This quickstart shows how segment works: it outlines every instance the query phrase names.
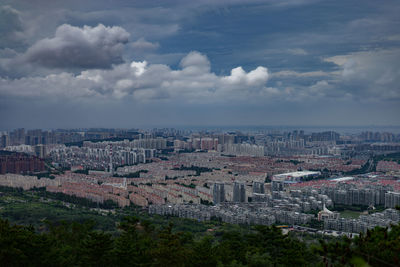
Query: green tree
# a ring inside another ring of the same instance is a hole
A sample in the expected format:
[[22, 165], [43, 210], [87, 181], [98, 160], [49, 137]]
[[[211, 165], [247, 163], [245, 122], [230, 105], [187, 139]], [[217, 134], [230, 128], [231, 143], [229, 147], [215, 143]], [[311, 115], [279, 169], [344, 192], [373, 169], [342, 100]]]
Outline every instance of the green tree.
[[152, 251], [152, 255], [154, 259], [154, 266], [184, 266], [188, 259], [190, 255], [193, 255], [192, 251], [184, 244], [191, 241], [191, 238], [187, 238], [189, 237], [183, 233], [173, 233], [172, 231], [173, 225], [170, 223], [168, 226], [164, 227], [158, 235], [158, 238], [156, 246]]
[[194, 243], [193, 246], [193, 252], [190, 258], [189, 263], [190, 266], [207, 267], [216, 266], [217, 264], [217, 259], [215, 251], [214, 240], [213, 236], [207, 235], [202, 238]]
[[115, 244], [114, 254], [116, 258], [116, 262], [117, 266], [143, 266], [151, 264], [152, 258], [150, 252], [153, 245], [153, 241], [150, 237], [152, 230], [148, 225], [144, 227], [145, 231], [143, 234], [138, 231], [139, 222], [138, 218], [134, 217], [126, 217], [121, 223], [119, 227], [122, 231], [122, 234], [116, 239]]
[[109, 266], [113, 261], [113, 256], [112, 252], [113, 246], [113, 241], [110, 234], [107, 234], [103, 232], [90, 232], [87, 236], [82, 242], [80, 250], [80, 261], [83, 266]]

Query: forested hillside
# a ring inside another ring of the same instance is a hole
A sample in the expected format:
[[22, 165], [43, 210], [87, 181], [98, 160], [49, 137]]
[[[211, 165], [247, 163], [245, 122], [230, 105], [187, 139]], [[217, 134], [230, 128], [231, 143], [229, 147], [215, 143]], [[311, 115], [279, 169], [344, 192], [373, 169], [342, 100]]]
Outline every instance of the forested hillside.
[[295, 238], [282, 234], [280, 229], [275, 227], [255, 226], [249, 232], [231, 231], [226, 231], [216, 234], [211, 232], [197, 238], [190, 232], [175, 232], [172, 224], [158, 229], [147, 221], [140, 221], [134, 217], [126, 217], [119, 225], [119, 232], [115, 235], [93, 229], [93, 224], [89, 222], [83, 223], [60, 223], [56, 224], [48, 223], [45, 230], [39, 233], [35, 231], [32, 227], [13, 225], [6, 220], [0, 219], [0, 266], [204, 266], [363, 266], [367, 263], [372, 266], [399, 266], [400, 244], [400, 226], [395, 226], [387, 233], [387, 229], [377, 228], [358, 238], [331, 242], [327, 243], [322, 240], [319, 244], [309, 245]]

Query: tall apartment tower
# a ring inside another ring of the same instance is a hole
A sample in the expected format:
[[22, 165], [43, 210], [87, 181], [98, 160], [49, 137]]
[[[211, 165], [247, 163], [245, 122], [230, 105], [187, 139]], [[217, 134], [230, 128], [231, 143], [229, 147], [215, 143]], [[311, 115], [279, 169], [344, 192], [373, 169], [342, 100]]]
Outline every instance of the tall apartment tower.
[[36, 156], [40, 158], [44, 158], [46, 155], [46, 146], [41, 144], [37, 145], [34, 148]]
[[218, 204], [222, 202], [225, 202], [225, 193], [224, 184], [222, 183], [214, 183], [213, 188], [213, 200], [214, 204]]
[[9, 135], [2, 135], [0, 139], [0, 147], [6, 148], [4, 147], [6, 147], [10, 144], [10, 140]]
[[246, 194], [245, 185], [244, 183], [234, 182], [233, 189], [233, 202], [246, 202]]
[[253, 193], [261, 194], [265, 194], [265, 192], [264, 183], [262, 182], [253, 182]]
[[113, 157], [112, 144], [110, 144], [110, 151], [109, 156], [110, 160], [109, 167], [109, 171], [112, 177], [114, 174], [113, 161]]

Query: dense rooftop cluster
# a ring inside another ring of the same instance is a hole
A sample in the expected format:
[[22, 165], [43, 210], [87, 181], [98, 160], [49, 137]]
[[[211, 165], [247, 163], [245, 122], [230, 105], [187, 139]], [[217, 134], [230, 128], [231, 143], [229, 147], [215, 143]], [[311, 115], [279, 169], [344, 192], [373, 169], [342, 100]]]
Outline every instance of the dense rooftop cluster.
[[[400, 192], [398, 155], [386, 152], [398, 149], [397, 136], [388, 134], [341, 135], [331, 131], [317, 133], [268, 131], [253, 133], [230, 132], [226, 133], [182, 131], [168, 129], [147, 131], [137, 130], [114, 130], [100, 129], [76, 131], [29, 131], [19, 130], [1, 135], [5, 150], [34, 154], [46, 161], [47, 174], [39, 176], [24, 176], [20, 173], [0, 175], [0, 185], [27, 189], [41, 187], [52, 193], [71, 195], [100, 203], [111, 201], [122, 207], [133, 205], [149, 208], [149, 212], [203, 220], [214, 218], [231, 223], [304, 225], [350, 232], [365, 231], [375, 225], [389, 226], [393, 219], [375, 214], [372, 218], [380, 218], [380, 221], [362, 217], [354, 220], [340, 218], [339, 213], [328, 211], [339, 206], [369, 207], [372, 214], [373, 209], [395, 208], [400, 202]], [[75, 143], [62, 144], [57, 137], [80, 136]], [[381, 139], [375, 140], [378, 135]]]

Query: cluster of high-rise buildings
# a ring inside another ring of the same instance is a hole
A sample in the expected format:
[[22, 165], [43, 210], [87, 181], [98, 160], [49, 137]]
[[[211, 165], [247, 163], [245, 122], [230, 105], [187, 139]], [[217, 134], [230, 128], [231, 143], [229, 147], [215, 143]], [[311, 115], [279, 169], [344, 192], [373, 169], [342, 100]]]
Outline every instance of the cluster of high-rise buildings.
[[0, 142], [0, 147], [4, 147], [23, 144], [35, 146], [41, 144], [57, 144], [64, 143], [81, 141], [85, 139], [84, 133], [76, 131], [75, 132], [69, 131], [45, 131], [40, 129], [30, 130], [25, 130], [24, 128], [20, 128], [10, 132], [1, 134]]
[[248, 224], [271, 225], [276, 223], [280, 223], [292, 225], [299, 225], [306, 224], [311, 221], [314, 216], [310, 214], [298, 213], [298, 212], [275, 209], [266, 206], [261, 203], [222, 203], [216, 206], [209, 206], [190, 204], [158, 205], [151, 205], [149, 208], [149, 213], [152, 214], [169, 215], [186, 218], [195, 219], [201, 221], [205, 221], [213, 219], [220, 220], [224, 222], [236, 224]]
[[206, 151], [212, 150], [220, 152], [231, 155], [236, 155], [241, 156], [239, 155], [249, 156], [260, 157], [264, 156], [264, 146], [261, 146], [247, 143], [235, 144], [233, 138], [226, 142], [221, 144], [217, 138], [212, 138], [206, 137], [204, 138], [197, 138], [186, 140], [188, 141], [176, 140], [174, 142], [174, 148], [177, 150], [193, 150], [197, 149], [202, 150], [208, 150]]
[[367, 132], [363, 132], [358, 136], [361, 141], [376, 142], [392, 142], [397, 141], [400, 139], [395, 134], [386, 132], [377, 132], [365, 131]]
[[340, 218], [332, 219], [328, 219], [324, 220], [324, 228], [327, 229], [334, 230], [351, 233], [358, 233], [362, 232], [365, 233], [368, 229], [372, 229], [378, 226], [385, 227], [389, 227], [393, 224], [398, 224], [400, 221], [400, 211], [392, 209], [387, 209], [382, 212], [379, 212], [366, 215], [360, 215], [359, 219]]
[[400, 207], [400, 192], [389, 191], [385, 193], [385, 207], [388, 208], [393, 208]]
[[[155, 134], [141, 131], [134, 129], [91, 129], [74, 129], [66, 130], [68, 129], [47, 130], [37, 129], [27, 130], [22, 128], [7, 132], [0, 132], [0, 148], [3, 147], [21, 145], [32, 145], [32, 146], [40, 144], [46, 145], [53, 144], [60, 144], [81, 142], [87, 140], [95, 140], [114, 139], [118, 140], [129, 139], [138, 139], [151, 138], [155, 137]], [[175, 131], [174, 134], [180, 134], [185, 132]]]
[[[397, 187], [393, 187], [386, 179], [379, 183], [376, 177], [346, 177], [327, 180], [321, 180], [317, 183], [313, 181], [302, 183], [301, 178], [307, 177], [311, 178], [318, 173], [304, 171], [296, 173], [286, 173], [275, 176], [278, 181], [288, 179], [295, 183], [288, 187], [280, 188], [268, 187], [270, 191], [266, 192], [264, 182], [253, 182], [252, 184], [240, 182], [227, 183], [215, 182], [210, 190], [215, 206], [207, 206], [196, 204], [160, 204], [150, 205], [149, 209], [150, 213], [176, 216], [201, 220], [219, 219], [225, 222], [249, 224], [255, 223], [269, 225], [275, 223], [282, 223], [292, 225], [298, 225], [310, 223], [313, 219], [323, 221], [325, 229], [353, 233], [363, 232], [376, 226], [388, 226], [392, 223], [398, 222], [398, 211], [387, 209], [383, 212], [363, 215], [358, 219], [347, 219], [341, 218], [339, 213], [330, 211], [326, 207], [333, 208], [337, 205], [348, 206], [368, 206], [372, 210], [376, 207], [392, 208], [400, 204], [400, 193]], [[227, 186], [232, 190], [232, 196], [229, 201], [226, 196], [229, 192]], [[252, 193], [248, 193], [247, 187], [251, 187]], [[320, 210], [317, 218], [313, 213]]]
[[368, 206], [372, 205], [374, 206], [385, 205], [385, 194], [390, 190], [390, 186], [376, 185], [372, 185], [368, 187], [364, 188], [360, 188], [353, 184], [340, 183], [334, 187], [323, 187], [319, 190], [327, 195], [337, 204], [341, 204], [349, 206], [357, 205]]
[[[124, 146], [111, 142], [94, 143], [90, 142], [84, 142], [83, 146], [81, 147], [74, 146], [68, 147], [64, 145], [53, 146], [48, 152], [48, 157], [54, 162], [63, 167], [70, 168], [74, 166], [82, 166], [86, 169], [103, 170], [110, 171], [110, 163], [113, 163], [113, 168], [125, 165], [132, 165], [140, 163], [145, 163], [147, 159], [154, 158], [156, 151], [155, 149], [147, 148], [137, 148], [133, 146]], [[154, 147], [158, 146], [154, 143]]]
[[300, 187], [299, 190], [314, 190], [319, 193], [327, 196], [336, 204], [348, 206], [379, 206], [387, 208], [395, 208], [396, 206], [400, 206], [400, 198], [399, 185], [396, 185], [396, 180], [393, 180], [393, 184], [377, 183], [374, 179], [362, 178], [354, 178], [351, 180], [345, 180], [346, 182], [338, 182], [328, 183], [315, 187], [311, 186]]
[[[232, 202], [243, 203], [247, 202], [248, 200], [247, 196], [246, 195], [246, 184], [243, 182], [234, 181], [232, 185]], [[228, 201], [226, 200], [225, 191], [225, 184], [220, 182], [215, 182], [213, 185], [212, 193], [213, 197], [213, 203], [216, 204], [222, 203]], [[253, 194], [254, 193], [263, 194], [265, 193], [264, 182], [260, 182], [254, 181], [252, 185]]]
[[222, 153], [230, 155], [243, 156], [248, 156], [261, 157], [265, 155], [264, 146], [257, 145], [245, 143], [243, 144], [230, 144], [222, 145], [218, 147], [218, 151], [222, 152]]
[[400, 141], [400, 136], [392, 133], [365, 132], [360, 135], [341, 135], [337, 132], [331, 131], [307, 133], [297, 130], [285, 132], [269, 130], [269, 131], [249, 133], [233, 132], [224, 133], [209, 131], [196, 132], [171, 129], [154, 129], [149, 131], [116, 129], [87, 129], [65, 130], [26, 130], [22, 128], [7, 132], [0, 132], [0, 149], [11, 146], [28, 145], [33, 146], [82, 142], [86, 140], [100, 140], [109, 139], [115, 141], [129, 139], [135, 148], [147, 148], [161, 149], [174, 148], [178, 150], [190, 150], [217, 151], [232, 155], [260, 157], [266, 155], [273, 156], [280, 155], [284, 156], [303, 155], [324, 155], [345, 156], [368, 151], [374, 151], [379, 152], [400, 150], [400, 144], [394, 142]]
[[298, 224], [308, 224], [314, 217], [314, 215], [303, 213], [313, 210], [322, 209], [323, 205], [327, 205], [332, 206], [332, 202], [328, 196], [317, 193], [315, 190], [311, 191], [291, 190], [288, 194], [281, 191], [273, 191], [270, 193], [265, 193], [265, 182], [253, 181], [251, 185], [252, 193], [247, 196], [246, 184], [242, 182], [233, 182], [231, 186], [233, 192], [231, 200], [227, 200], [225, 187], [230, 184], [218, 182], [213, 183], [212, 192], [214, 206], [207, 206], [195, 204], [162, 204], [150, 205], [149, 212], [164, 215], [171, 215], [199, 220], [219, 219], [225, 222], [247, 224], [257, 224], [270, 225], [276, 223], [281, 223], [293, 225]]
[[180, 149], [187, 150], [217, 150], [218, 146], [218, 138], [204, 137], [202, 138], [190, 138], [184, 141], [185, 140], [174, 140], [174, 148], [178, 150]]
[[[52, 179], [36, 180], [30, 176], [25, 184], [23, 176], [0, 176], [0, 183], [9, 186], [43, 186], [50, 191], [85, 197], [97, 202], [103, 202], [109, 198], [122, 206], [133, 204], [149, 208], [151, 213], [165, 214], [201, 220], [216, 218], [229, 223], [264, 224], [282, 223], [291, 225], [308, 223], [314, 219], [323, 220], [326, 228], [352, 232], [364, 231], [375, 225], [388, 225], [395, 213], [389, 210], [385, 213], [377, 213], [354, 220], [340, 218], [339, 213], [329, 210], [337, 205], [388, 208], [394, 208], [400, 204], [400, 184], [396, 180], [400, 173], [398, 161], [372, 160], [371, 155], [379, 155], [394, 151], [400, 151], [400, 144], [395, 142], [399, 136], [369, 134], [342, 136], [332, 131], [307, 134], [303, 131], [280, 132], [274, 131], [252, 133], [230, 132], [224, 133], [204, 131], [196, 132], [167, 129], [154, 129], [149, 131], [131, 130], [96, 129], [43, 131], [19, 129], [8, 133], [0, 133], [0, 146], [13, 156], [0, 156], [0, 173], [30, 174], [44, 170], [44, 157], [51, 162], [50, 169], [61, 167], [65, 174], [52, 174]], [[383, 172], [372, 175], [342, 177], [356, 171], [370, 172], [376, 170]], [[333, 175], [336, 179], [324, 179]], [[318, 217], [313, 216], [319, 210]]]

